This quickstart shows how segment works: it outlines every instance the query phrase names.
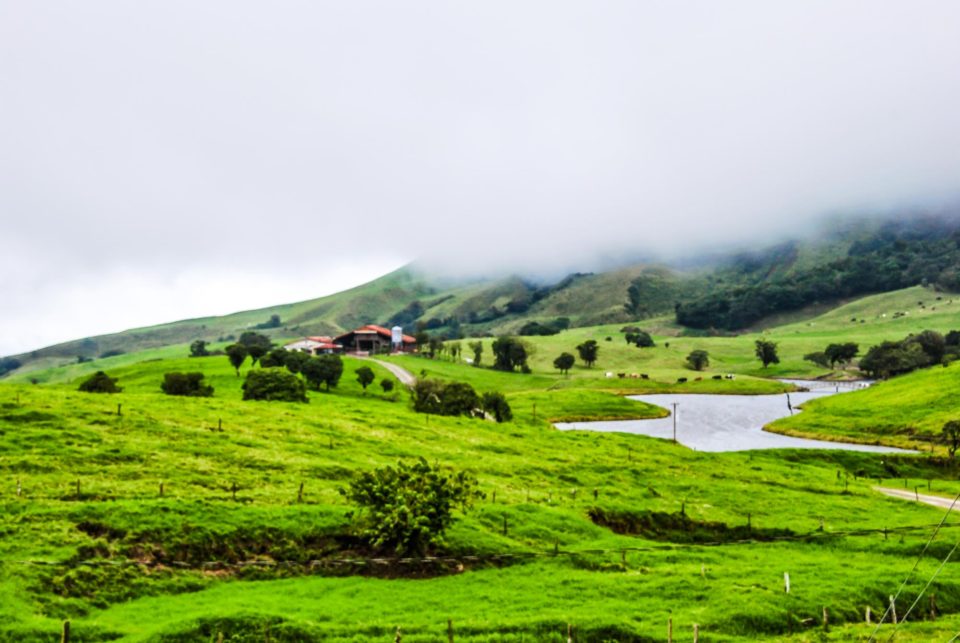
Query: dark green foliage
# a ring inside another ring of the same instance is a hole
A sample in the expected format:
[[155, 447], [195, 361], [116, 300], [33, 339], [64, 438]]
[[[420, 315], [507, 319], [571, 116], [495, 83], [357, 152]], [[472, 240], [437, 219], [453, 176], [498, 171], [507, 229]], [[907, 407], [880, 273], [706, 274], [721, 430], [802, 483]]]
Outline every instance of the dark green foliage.
[[427, 347], [428, 345], [427, 353], [430, 358], [435, 358], [437, 354], [443, 350], [443, 341], [441, 337], [435, 336], [431, 336], [428, 342]]
[[483, 343], [478, 340], [467, 343], [473, 355], [473, 366], [480, 366], [483, 350]]
[[408, 304], [405, 308], [391, 316], [387, 321], [385, 325], [389, 328], [395, 326], [408, 327], [412, 327], [417, 320], [424, 314], [425, 310], [423, 305], [420, 301], [416, 300]]
[[786, 244], [761, 255], [744, 255], [739, 257], [723, 272], [725, 279], [717, 281], [708, 295], [677, 305], [676, 322], [690, 327], [735, 330], [746, 327], [771, 314], [793, 310], [824, 299], [856, 296], [899, 289], [923, 283], [931, 283], [950, 290], [960, 290], [960, 224], [951, 220], [927, 218], [912, 218], [908, 220], [888, 222], [868, 236], [851, 244], [845, 257], [802, 269], [790, 269], [798, 256], [795, 244]]
[[527, 362], [529, 351], [527, 345], [522, 341], [514, 337], [507, 336], [503, 336], [496, 339], [492, 344], [492, 350], [494, 354], [494, 369], [506, 371], [522, 370], [527, 366]]
[[310, 355], [304, 351], [286, 351], [284, 366], [292, 373], [300, 373], [305, 362], [310, 359]]
[[508, 422], [512, 420], [512, 411], [504, 395], [499, 392], [488, 392], [483, 394], [482, 399], [482, 408], [485, 413], [493, 416], [497, 423]]
[[832, 365], [829, 358], [824, 351], [817, 351], [819, 352], [814, 352], [804, 355], [804, 359], [824, 368], [828, 368]]
[[945, 336], [945, 346], [952, 348], [960, 347], [960, 331], [954, 330], [950, 330]]
[[367, 387], [375, 380], [375, 375], [373, 370], [367, 366], [358, 367], [355, 372], [358, 380], [365, 392]]
[[582, 343], [576, 347], [580, 358], [586, 365], [589, 369], [596, 362], [599, 350], [599, 346], [596, 341], [591, 339]]
[[260, 366], [266, 368], [287, 367], [289, 356], [289, 351], [282, 347], [278, 347], [272, 349], [260, 358]]
[[251, 358], [252, 363], [255, 365], [261, 357], [269, 351], [273, 346], [272, 341], [265, 335], [251, 331], [243, 332], [238, 340], [238, 344], [245, 346]]
[[254, 328], [261, 329], [270, 329], [279, 328], [282, 324], [280, 316], [276, 314], [272, 314], [267, 322], [260, 323], [255, 325]]
[[184, 372], [171, 372], [164, 375], [164, 380], [161, 384], [162, 391], [168, 395], [203, 397], [209, 397], [213, 395], [214, 390], [212, 386], [204, 383], [204, 374], [200, 372], [182, 373]]
[[83, 381], [78, 388], [79, 391], [93, 393], [118, 393], [122, 391], [122, 388], [117, 386], [117, 379], [111, 377], [102, 371], [98, 371]]
[[339, 355], [329, 354], [310, 357], [301, 365], [300, 371], [308, 382], [318, 391], [323, 384], [328, 391], [337, 386], [343, 371], [343, 363]]
[[707, 351], [703, 350], [694, 350], [687, 356], [686, 361], [687, 365], [694, 370], [701, 371], [709, 366], [709, 355]]
[[946, 352], [946, 347], [945, 338], [938, 332], [930, 330], [925, 330], [909, 338], [910, 340], [917, 343], [929, 358], [931, 363], [937, 363], [941, 362]]
[[94, 358], [86, 356], [82, 355], [78, 355], [76, 358], [76, 362], [79, 364], [91, 362], [92, 362]]
[[755, 341], [755, 355], [762, 362], [764, 369], [770, 364], [776, 364], [780, 362], [777, 350], [777, 343], [769, 340], [760, 339]]
[[22, 363], [18, 359], [11, 357], [0, 358], [0, 377], [21, 367]]
[[238, 378], [240, 374], [240, 368], [247, 357], [249, 353], [247, 347], [241, 344], [234, 344], [229, 346], [225, 350], [226, 354], [232, 366], [235, 368]]
[[[924, 346], [917, 340], [917, 336], [912, 335], [900, 341], [886, 341], [870, 348], [859, 364], [860, 369], [872, 377], [882, 379], [906, 373], [938, 363], [931, 355], [924, 351]], [[932, 353], [937, 354], [938, 343], [933, 341]], [[927, 336], [925, 341], [932, 342], [931, 338]]]
[[380, 385], [384, 392], [385, 393], [389, 393], [394, 389], [395, 385], [394, 380], [390, 378], [384, 378], [380, 380]]
[[631, 328], [625, 331], [625, 339], [627, 343], [632, 343], [641, 348], [655, 347], [655, 344], [651, 335], [645, 331], [635, 328]]
[[839, 344], [831, 344], [827, 346], [823, 353], [831, 367], [835, 367], [837, 363], [846, 364], [850, 362], [859, 352], [859, 345], [853, 342], [848, 342]]
[[941, 432], [941, 437], [944, 444], [946, 444], [951, 460], [955, 457], [956, 452], [960, 446], [960, 421], [952, 420], [945, 423]]
[[565, 374], [569, 372], [570, 368], [572, 368], [575, 362], [575, 358], [571, 353], [564, 352], [554, 360], [553, 364], [561, 373]]
[[199, 339], [192, 342], [190, 346], [190, 357], [202, 357], [207, 356], [210, 354], [207, 348], [208, 342]]
[[557, 334], [560, 330], [552, 326], [535, 321], [530, 321], [525, 324], [519, 329], [518, 334], [522, 336], [547, 336]]
[[276, 368], [249, 369], [243, 387], [243, 400], [307, 402], [304, 382], [300, 378], [284, 369]]
[[114, 349], [112, 350], [108, 350], [100, 354], [98, 358], [102, 359], [121, 355], [126, 354], [126, 351], [118, 349]]
[[356, 533], [374, 550], [399, 555], [422, 555], [435, 546], [442, 545], [444, 533], [454, 521], [453, 511], [458, 508], [465, 510], [484, 495], [478, 491], [476, 477], [463, 472], [454, 472], [433, 467], [421, 458], [409, 466], [401, 462], [395, 467], [387, 466], [363, 473], [345, 489], [340, 489], [341, 495], [361, 509], [353, 516]]
[[446, 382], [442, 380], [421, 378], [417, 380], [411, 391], [414, 410], [418, 412], [440, 415], [475, 415], [481, 407], [481, 401], [475, 390], [468, 384], [460, 382]]
[[422, 351], [423, 347], [429, 344], [430, 338], [429, 334], [422, 329], [418, 329], [414, 336], [415, 341], [416, 345], [418, 351]]

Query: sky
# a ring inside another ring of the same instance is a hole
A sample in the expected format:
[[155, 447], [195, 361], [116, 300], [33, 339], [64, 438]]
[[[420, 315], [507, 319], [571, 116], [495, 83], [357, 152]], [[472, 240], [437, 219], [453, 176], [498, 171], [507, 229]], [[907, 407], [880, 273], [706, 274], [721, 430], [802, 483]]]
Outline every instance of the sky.
[[47, 3], [0, 1], [0, 355], [125, 328], [312, 298], [361, 283], [412, 260], [448, 276], [511, 271], [542, 275], [584, 269], [640, 256], [677, 257], [729, 244], [800, 234], [816, 218], [954, 203], [960, 193], [960, 3], [944, 1], [654, 1], [393, 2], [99, 1]]

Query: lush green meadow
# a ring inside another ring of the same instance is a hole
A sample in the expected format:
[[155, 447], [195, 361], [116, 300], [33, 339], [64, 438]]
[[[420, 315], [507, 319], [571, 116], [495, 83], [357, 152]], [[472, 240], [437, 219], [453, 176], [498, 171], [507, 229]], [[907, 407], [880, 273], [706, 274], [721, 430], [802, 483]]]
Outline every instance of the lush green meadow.
[[[0, 382], [0, 593], [0, 639], [57, 640], [63, 619], [71, 619], [73, 640], [276, 640], [393, 640], [399, 625], [405, 642], [444, 639], [450, 618], [458, 641], [565, 641], [568, 623], [577, 641], [664, 641], [669, 618], [680, 641], [699, 623], [702, 640], [867, 640], [862, 612], [869, 605], [877, 615], [911, 569], [943, 510], [880, 495], [872, 489], [878, 482], [949, 495], [960, 492], [955, 469], [941, 457], [792, 450], [707, 454], [639, 435], [555, 431], [548, 420], [654, 417], [665, 411], [616, 394], [647, 391], [758, 393], [783, 391], [785, 386], [756, 375], [821, 376], [801, 355], [840, 339], [868, 344], [926, 328], [960, 328], [960, 303], [893, 319], [882, 312], [920, 301], [913, 289], [850, 304], [844, 309], [767, 331], [780, 344], [782, 364], [763, 370], [753, 356], [753, 336], [681, 337], [665, 324], [656, 328], [657, 348], [628, 347], [615, 327], [576, 329], [532, 341], [536, 349], [532, 375], [501, 373], [441, 359], [389, 358], [418, 375], [470, 381], [479, 391], [503, 390], [515, 411], [512, 423], [415, 414], [403, 390], [385, 396], [376, 382], [365, 393], [354, 379], [356, 367], [372, 364], [378, 379], [389, 375], [380, 365], [348, 358], [341, 384], [331, 392], [311, 392], [309, 404], [243, 402], [238, 378], [224, 356], [187, 359], [184, 345], [44, 371]], [[378, 560], [350, 535], [349, 507], [338, 491], [359, 471], [420, 457], [475, 474], [487, 497], [455, 523], [432, 562]], [[905, 422], [929, 431], [950, 412], [959, 368], [951, 366], [896, 379], [870, 390], [824, 399], [790, 420], [789, 430], [850, 436], [884, 425], [883, 440]], [[927, 621], [927, 604], [898, 631], [898, 640], [947, 640], [960, 626], [960, 582], [950, 563], [932, 584], [942, 620]], [[898, 605], [905, 609], [960, 535], [960, 524], [952, 517], [919, 564]], [[217, 390], [212, 398], [169, 398], [158, 389], [164, 372], [201, 370]], [[590, 337], [602, 343], [598, 364], [561, 376], [550, 367], [554, 356]], [[103, 367], [125, 388], [116, 396], [77, 393], [77, 378]], [[682, 367], [687, 352], [701, 346], [710, 352], [712, 365], [702, 376]], [[648, 373], [650, 380], [607, 378], [606, 372]], [[831, 631], [819, 629], [823, 606], [829, 608]], [[783, 572], [791, 574], [791, 593], [784, 593]], [[735, 372], [734, 380], [711, 377]]]

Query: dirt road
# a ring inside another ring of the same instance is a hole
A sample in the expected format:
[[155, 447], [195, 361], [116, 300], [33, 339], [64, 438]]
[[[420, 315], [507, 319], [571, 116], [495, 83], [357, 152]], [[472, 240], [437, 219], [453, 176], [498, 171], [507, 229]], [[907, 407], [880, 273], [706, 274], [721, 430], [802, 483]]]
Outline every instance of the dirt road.
[[[890, 496], [912, 501], [920, 502], [945, 509], [950, 508], [953, 502], [953, 498], [920, 494], [908, 489], [897, 489], [878, 487], [872, 487], [877, 491]], [[960, 511], [960, 502], [953, 506], [953, 511]]]

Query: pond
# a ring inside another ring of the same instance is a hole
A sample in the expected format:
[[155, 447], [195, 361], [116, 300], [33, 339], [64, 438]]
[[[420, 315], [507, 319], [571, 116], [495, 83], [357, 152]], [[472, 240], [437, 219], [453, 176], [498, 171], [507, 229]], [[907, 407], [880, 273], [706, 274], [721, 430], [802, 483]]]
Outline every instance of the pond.
[[841, 393], [865, 386], [870, 383], [840, 384], [785, 380], [812, 389], [805, 392], [794, 392], [787, 394], [766, 395], [660, 394], [633, 396], [629, 398], [660, 406], [672, 412], [670, 417], [644, 420], [556, 423], [557, 429], [632, 433], [672, 440], [674, 432], [674, 409], [676, 409], [676, 438], [679, 443], [695, 450], [713, 452], [789, 448], [836, 449], [876, 452], [910, 452], [902, 449], [799, 438], [764, 431], [763, 427], [776, 419], [800, 412], [796, 407], [811, 399]]

